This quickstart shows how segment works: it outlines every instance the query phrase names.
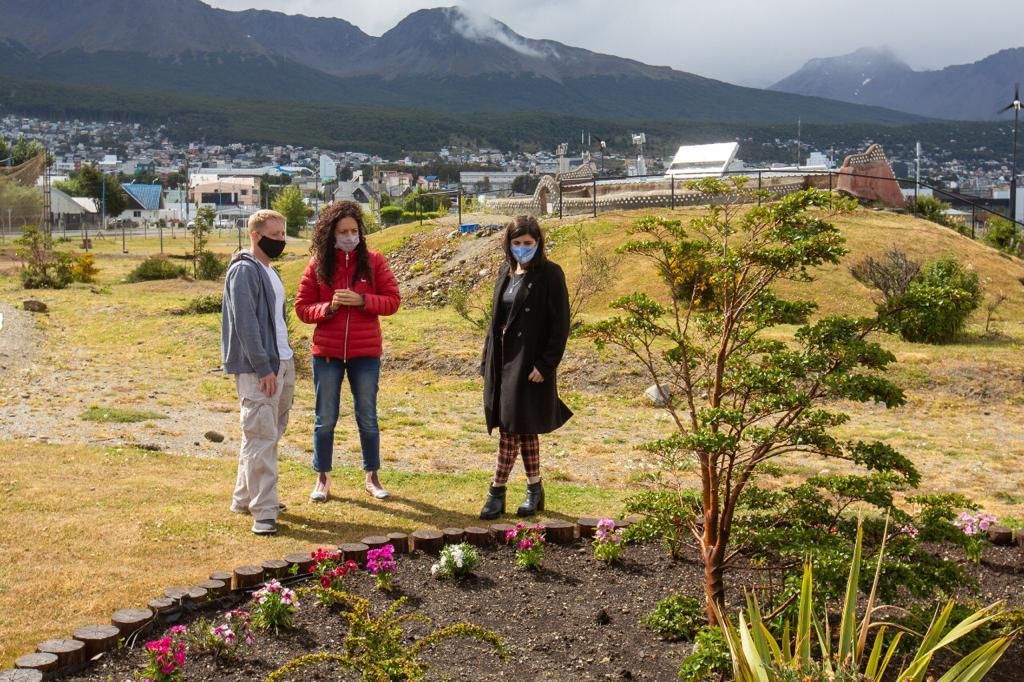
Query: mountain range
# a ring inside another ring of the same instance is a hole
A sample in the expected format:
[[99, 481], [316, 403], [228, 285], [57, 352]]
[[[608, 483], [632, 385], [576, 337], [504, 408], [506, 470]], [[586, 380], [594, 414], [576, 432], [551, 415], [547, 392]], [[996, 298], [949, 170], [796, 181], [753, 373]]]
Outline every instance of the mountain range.
[[381, 37], [372, 37], [343, 19], [303, 17], [262, 10], [231, 11], [216, 9], [196, 0], [0, 0], [0, 76], [18, 81], [55, 82], [133, 91], [300, 102], [321, 105], [368, 106], [444, 112], [544, 112], [620, 120], [755, 122], [860, 122], [895, 124], [923, 120], [918, 116], [873, 106], [854, 106], [822, 98], [742, 87], [661, 66], [589, 51], [553, 41], [525, 38], [494, 19], [458, 8], [436, 8], [413, 12]]
[[940, 70], [915, 71], [890, 50], [883, 48], [865, 48], [846, 55], [811, 60], [797, 71], [769, 88], [774, 91], [822, 97], [858, 104], [884, 107], [931, 118], [957, 120], [993, 120], [999, 118], [998, 112], [1012, 100], [1013, 84], [1024, 78], [1024, 48], [1005, 49], [971, 64], [953, 65]]

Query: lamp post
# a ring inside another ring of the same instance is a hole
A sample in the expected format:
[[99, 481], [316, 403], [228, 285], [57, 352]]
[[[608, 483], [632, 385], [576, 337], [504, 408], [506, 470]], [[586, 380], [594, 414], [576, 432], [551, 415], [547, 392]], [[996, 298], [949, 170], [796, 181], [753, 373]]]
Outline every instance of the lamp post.
[[1019, 115], [1022, 107], [1022, 103], [1019, 94], [1019, 83], [1015, 87], [1015, 92], [1013, 101], [998, 113], [1001, 113], [1011, 109], [1014, 111], [1014, 124], [1013, 147], [1010, 184], [1010, 199], [1009, 204], [1010, 214], [1009, 216], [1012, 221], [1016, 221], [1016, 205], [1017, 195], [1016, 191], [1017, 177], [1017, 146]]

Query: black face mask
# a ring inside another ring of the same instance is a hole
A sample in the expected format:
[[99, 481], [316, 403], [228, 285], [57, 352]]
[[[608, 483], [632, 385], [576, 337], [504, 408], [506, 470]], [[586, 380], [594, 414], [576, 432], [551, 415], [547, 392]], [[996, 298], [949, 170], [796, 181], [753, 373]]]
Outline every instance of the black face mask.
[[258, 243], [259, 248], [271, 259], [277, 259], [283, 252], [286, 244], [286, 240], [280, 240], [272, 239], [266, 236], [262, 236]]

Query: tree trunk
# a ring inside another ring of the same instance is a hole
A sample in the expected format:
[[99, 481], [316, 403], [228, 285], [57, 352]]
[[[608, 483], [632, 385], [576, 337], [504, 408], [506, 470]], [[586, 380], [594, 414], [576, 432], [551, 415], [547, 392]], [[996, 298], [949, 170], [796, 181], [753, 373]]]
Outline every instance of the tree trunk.
[[709, 625], [719, 625], [719, 620], [716, 608], [724, 613], [725, 603], [724, 598], [725, 592], [723, 571], [721, 555], [716, 549], [712, 548], [705, 552], [704, 571], [704, 583], [706, 603], [706, 613]]

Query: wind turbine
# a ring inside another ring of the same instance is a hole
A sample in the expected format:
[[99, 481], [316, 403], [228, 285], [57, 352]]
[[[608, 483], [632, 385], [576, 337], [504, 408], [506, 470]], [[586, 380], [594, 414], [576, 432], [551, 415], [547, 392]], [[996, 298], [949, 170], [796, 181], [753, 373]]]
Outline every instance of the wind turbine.
[[1014, 129], [1013, 150], [1010, 185], [1010, 220], [1016, 220], [1016, 203], [1017, 195], [1016, 191], [1017, 171], [1017, 147], [1019, 115], [1021, 111], [1022, 107], [1019, 91], [1019, 82], [1015, 86], [1015, 92], [1013, 101], [997, 113], [1002, 113], [1011, 109], [1014, 111]]

